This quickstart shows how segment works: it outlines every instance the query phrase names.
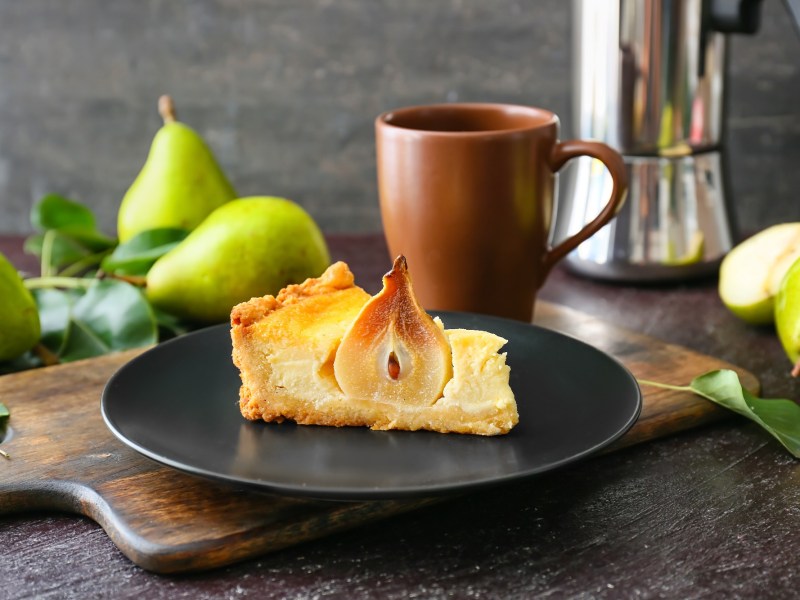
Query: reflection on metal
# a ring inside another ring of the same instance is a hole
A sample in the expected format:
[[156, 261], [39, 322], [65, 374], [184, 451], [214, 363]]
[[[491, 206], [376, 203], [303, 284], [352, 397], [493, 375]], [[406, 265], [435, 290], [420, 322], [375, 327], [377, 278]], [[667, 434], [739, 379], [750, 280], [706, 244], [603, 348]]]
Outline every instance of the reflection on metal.
[[575, 0], [573, 9], [574, 31], [573, 66], [574, 82], [575, 138], [603, 140], [624, 154], [684, 155], [720, 145], [722, 130], [726, 38], [723, 34], [702, 28], [703, 0]]
[[[568, 256], [565, 262], [574, 270], [590, 276], [633, 281], [675, 280], [713, 272], [732, 245], [733, 235], [725, 173], [723, 133], [727, 35], [721, 32], [754, 33], [758, 22], [758, 0], [710, 2], [706, 0], [573, 0], [573, 138], [602, 140], [620, 152], [628, 165], [630, 180], [627, 203], [614, 221]], [[587, 158], [575, 161], [563, 172], [553, 242], [558, 242], [595, 214], [607, 199], [612, 181], [598, 162]]]
[[[615, 220], [577, 248], [564, 260], [572, 270], [592, 277], [638, 281], [680, 279], [712, 273], [733, 243], [733, 234], [725, 201], [724, 184], [719, 153], [710, 152], [677, 158], [653, 157], [626, 157], [630, 184], [628, 199]], [[558, 214], [564, 216], [555, 223], [553, 239], [560, 240], [576, 232], [587, 221], [594, 217], [607, 200], [611, 187], [611, 179], [601, 162], [590, 158], [581, 158], [574, 161], [561, 177]]]

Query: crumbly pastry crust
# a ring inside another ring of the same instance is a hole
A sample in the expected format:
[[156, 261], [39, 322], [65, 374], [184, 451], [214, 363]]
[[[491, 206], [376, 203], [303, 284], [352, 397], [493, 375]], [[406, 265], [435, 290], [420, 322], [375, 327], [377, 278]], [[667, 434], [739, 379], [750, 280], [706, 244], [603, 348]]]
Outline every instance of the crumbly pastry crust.
[[240, 409], [246, 419], [281, 422], [288, 419], [300, 424], [338, 426], [367, 426], [377, 430], [402, 429], [492, 435], [507, 433], [518, 421], [516, 404], [508, 383], [509, 368], [505, 363], [505, 355], [497, 352], [506, 341], [490, 333], [459, 330], [445, 330], [453, 350], [454, 375], [441, 397], [431, 406], [415, 406], [346, 397], [336, 382], [332, 365], [339, 342], [370, 296], [354, 283], [353, 275], [345, 263], [339, 262], [330, 266], [322, 276], [282, 289], [278, 295], [252, 299], [236, 306], [231, 314], [232, 357], [241, 374]]
[[231, 318], [232, 327], [240, 326], [246, 327], [267, 316], [280, 308], [294, 304], [306, 298], [348, 289], [356, 287], [354, 283], [354, 277], [346, 263], [339, 261], [330, 266], [319, 278], [310, 278], [300, 284], [290, 285], [280, 290], [277, 296], [269, 295], [255, 298], [237, 305], [232, 309]]

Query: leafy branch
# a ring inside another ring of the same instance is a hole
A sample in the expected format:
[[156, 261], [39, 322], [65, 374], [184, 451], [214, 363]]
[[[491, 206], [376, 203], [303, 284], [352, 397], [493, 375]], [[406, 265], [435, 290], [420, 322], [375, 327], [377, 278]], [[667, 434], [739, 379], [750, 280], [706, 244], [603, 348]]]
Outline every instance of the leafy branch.
[[31, 291], [38, 309], [41, 328], [41, 341], [35, 348], [21, 357], [0, 364], [0, 374], [97, 356], [118, 351], [155, 344], [159, 341], [191, 330], [193, 325], [154, 308], [143, 293], [147, 273], [156, 260], [183, 240], [189, 232], [184, 229], [167, 228], [145, 231], [123, 244], [99, 231], [93, 213], [82, 204], [50, 193], [32, 207], [30, 219], [37, 232], [25, 241], [25, 251], [39, 257], [41, 276], [24, 279], [24, 286]]
[[788, 399], [766, 399], [757, 397], [742, 387], [738, 375], [733, 370], [722, 369], [708, 372], [693, 379], [688, 386], [679, 386], [639, 379], [639, 384], [666, 389], [693, 393], [739, 414], [755, 422], [772, 435], [795, 457], [800, 458], [800, 405]]

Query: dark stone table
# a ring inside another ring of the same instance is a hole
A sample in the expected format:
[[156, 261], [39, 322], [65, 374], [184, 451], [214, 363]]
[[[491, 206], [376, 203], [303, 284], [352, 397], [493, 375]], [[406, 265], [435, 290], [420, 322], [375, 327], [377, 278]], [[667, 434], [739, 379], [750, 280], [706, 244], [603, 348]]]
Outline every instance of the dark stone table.
[[[737, 418], [596, 458], [528, 481], [467, 495], [415, 512], [213, 572], [181, 577], [158, 576], [141, 570], [126, 559], [92, 520], [66, 515], [33, 513], [0, 519], [0, 598], [330, 598], [506, 598], [511, 597], [656, 598], [727, 598], [796, 597], [800, 586], [800, 560], [794, 535], [800, 530], [800, 464], [757, 426]], [[680, 285], [639, 287], [591, 282], [556, 269], [540, 297], [567, 305], [625, 327], [720, 357], [754, 372], [761, 380], [765, 396], [800, 398], [800, 384], [788, 377], [789, 365], [771, 328], [756, 328], [740, 323], [723, 308], [717, 296], [715, 279]], [[360, 282], [375, 281], [388, 267], [388, 257], [380, 235], [332, 237], [333, 257], [348, 260]], [[0, 249], [31, 270], [36, 265], [19, 253], [19, 239], [0, 240]]]

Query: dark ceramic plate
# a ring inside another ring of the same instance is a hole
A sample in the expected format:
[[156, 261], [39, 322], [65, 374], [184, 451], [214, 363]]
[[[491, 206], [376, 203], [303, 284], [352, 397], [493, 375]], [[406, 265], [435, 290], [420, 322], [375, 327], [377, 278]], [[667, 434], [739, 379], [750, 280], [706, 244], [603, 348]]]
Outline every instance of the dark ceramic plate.
[[599, 450], [624, 434], [637, 419], [641, 406], [641, 394], [633, 376], [615, 359], [580, 341], [552, 331], [515, 321], [462, 313], [439, 313], [448, 328], [484, 329], [506, 338], [512, 385], [518, 404], [520, 423], [506, 436], [488, 437], [427, 432], [373, 431], [366, 428], [339, 428], [245, 421], [238, 409], [239, 375], [231, 360], [229, 328], [224, 324], [178, 338], [149, 350], [121, 368], [109, 381], [102, 396], [102, 414], [111, 431], [130, 447], [159, 462], [190, 473], [244, 485], [279, 494], [343, 500], [399, 498], [451, 493], [532, 476], [566, 465]]

